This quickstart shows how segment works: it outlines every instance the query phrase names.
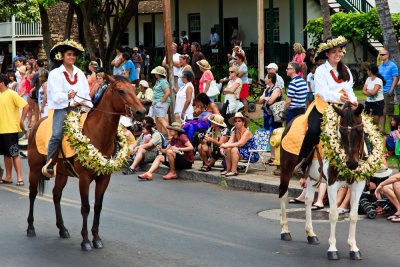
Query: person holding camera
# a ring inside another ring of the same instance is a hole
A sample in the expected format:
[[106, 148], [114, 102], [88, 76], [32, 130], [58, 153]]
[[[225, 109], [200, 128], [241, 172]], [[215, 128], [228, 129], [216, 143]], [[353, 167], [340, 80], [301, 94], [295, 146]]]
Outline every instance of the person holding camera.
[[[268, 131], [272, 134], [273, 130], [277, 128], [282, 127], [282, 122], [276, 122], [272, 111], [270, 108], [271, 105], [282, 100], [282, 88], [275, 86], [277, 78], [276, 74], [272, 73], [268, 73], [265, 78], [266, 88], [260, 98], [259, 103], [263, 104], [262, 108], [264, 112], [264, 129]], [[268, 162], [271, 163], [275, 160], [275, 147], [271, 146], [271, 157]]]
[[158, 154], [157, 146], [162, 144], [162, 138], [159, 132], [154, 130], [154, 123], [146, 122], [143, 127], [142, 133], [131, 148], [131, 153], [134, 157], [134, 161], [122, 174], [127, 175], [135, 173], [140, 163], [148, 163], [153, 162], [156, 158]]
[[184, 131], [181, 127], [180, 123], [174, 122], [169, 126], [167, 126], [169, 137], [171, 138], [168, 145], [164, 150], [159, 144], [157, 147], [158, 151], [163, 153], [157, 156], [150, 168], [147, 172], [143, 174], [138, 176], [139, 179], [144, 180], [152, 180], [152, 174], [157, 170], [161, 163], [169, 167], [170, 167], [170, 171], [165, 175], [163, 177], [164, 180], [176, 179], [177, 175], [176, 170], [185, 169], [190, 169], [194, 161], [194, 155], [193, 151], [194, 149], [190, 141]]
[[218, 159], [222, 157], [220, 150], [220, 146], [228, 141], [229, 138], [227, 126], [224, 121], [224, 117], [217, 114], [212, 116], [208, 118], [211, 124], [210, 128], [207, 131], [205, 135], [202, 133], [199, 134], [199, 138], [201, 142], [198, 146], [198, 150], [203, 162], [203, 165], [200, 171], [206, 172], [210, 171], [212, 167]]

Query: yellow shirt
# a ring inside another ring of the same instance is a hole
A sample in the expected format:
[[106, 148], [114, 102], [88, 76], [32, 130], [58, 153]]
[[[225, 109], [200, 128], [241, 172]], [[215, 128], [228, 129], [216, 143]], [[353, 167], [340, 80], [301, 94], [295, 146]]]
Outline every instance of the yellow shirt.
[[27, 102], [18, 95], [18, 93], [8, 88], [5, 92], [0, 93], [0, 134], [13, 133], [21, 132], [20, 123], [20, 117], [19, 110], [26, 106]]

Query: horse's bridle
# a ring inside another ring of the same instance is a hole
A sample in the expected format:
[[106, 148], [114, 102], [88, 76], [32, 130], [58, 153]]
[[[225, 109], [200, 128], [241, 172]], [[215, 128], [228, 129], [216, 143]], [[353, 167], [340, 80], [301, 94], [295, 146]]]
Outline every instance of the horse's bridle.
[[[347, 137], [349, 141], [349, 147], [352, 147], [351, 132], [353, 130], [363, 128], [363, 124], [362, 122], [358, 124], [353, 126], [343, 126], [339, 124], [339, 129], [343, 129], [347, 131]], [[362, 137], [360, 142], [359, 155], [359, 160], [364, 158], [364, 131], [362, 131]]]
[[[95, 110], [103, 113], [115, 115], [129, 115], [130, 118], [134, 118], [133, 110], [132, 109], [125, 99], [124, 100], [120, 94], [118, 94], [125, 107], [125, 113], [114, 112], [110, 111], [102, 110], [94, 107], [90, 107], [86, 105], [82, 104], [79, 104], [91, 110]], [[113, 93], [116, 91], [112, 88], [108, 88], [112, 85], [114, 85], [122, 81], [117, 81], [113, 83], [111, 83], [107, 86], [105, 90], [111, 90], [112, 94]], [[90, 99], [87, 99], [83, 97], [77, 95], [75, 96], [81, 99], [92, 103], [93, 105], [94, 103], [95, 102]]]

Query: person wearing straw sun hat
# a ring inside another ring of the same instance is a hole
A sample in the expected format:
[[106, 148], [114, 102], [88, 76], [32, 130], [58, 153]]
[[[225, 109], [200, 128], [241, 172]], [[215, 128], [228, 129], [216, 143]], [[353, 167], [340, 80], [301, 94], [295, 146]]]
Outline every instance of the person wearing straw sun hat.
[[237, 112], [233, 117], [229, 119], [229, 123], [234, 126], [231, 131], [230, 138], [228, 142], [221, 145], [221, 154], [226, 157], [226, 170], [220, 174], [227, 176], [238, 176], [237, 168], [239, 160], [250, 160], [251, 163], [256, 163], [259, 159], [258, 153], [253, 153], [251, 159], [249, 150], [256, 149], [256, 144], [252, 134], [248, 128], [249, 120], [248, 118], [244, 116], [241, 112]]
[[224, 117], [218, 114], [215, 114], [208, 118], [211, 124], [211, 126], [207, 131], [202, 141], [198, 146], [198, 150], [201, 157], [203, 161], [203, 167], [199, 170], [206, 172], [210, 171], [212, 167], [218, 159], [222, 157], [220, 150], [220, 146], [228, 141], [229, 137], [228, 136], [228, 131], [227, 126], [224, 121]]
[[152, 175], [157, 169], [162, 162], [165, 165], [170, 167], [168, 174], [163, 176], [163, 180], [168, 180], [177, 178], [176, 170], [185, 169], [190, 169], [194, 161], [194, 155], [193, 151], [194, 149], [190, 141], [179, 123], [174, 122], [169, 126], [167, 126], [169, 136], [171, 139], [168, 145], [164, 150], [161, 146], [157, 146], [157, 148], [162, 154], [157, 156], [150, 168], [145, 174], [139, 175], [139, 179], [146, 180], [152, 180]]
[[326, 59], [325, 63], [317, 68], [314, 76], [315, 84], [315, 100], [314, 104], [310, 104], [306, 113], [308, 116], [308, 127], [298, 158], [298, 176], [304, 177], [305, 170], [308, 164], [305, 160], [315, 145], [319, 143], [321, 131], [322, 114], [324, 109], [328, 103], [349, 103], [354, 110], [358, 105], [357, 98], [353, 91], [353, 78], [351, 73], [347, 66], [342, 61], [345, 51], [344, 47], [348, 41], [342, 35], [336, 38], [330, 37], [324, 42], [319, 45], [317, 52], [321, 58]]
[[156, 66], [151, 72], [157, 79], [155, 84], [153, 87], [153, 94], [152, 105], [149, 111], [149, 116], [155, 117], [156, 126], [158, 131], [164, 133], [168, 132], [166, 127], [169, 125], [165, 119], [171, 101], [170, 96], [171, 93], [170, 86], [166, 78], [167, 73], [164, 67], [160, 66]]
[[77, 56], [83, 53], [84, 49], [79, 43], [72, 40], [65, 40], [54, 45], [50, 52], [50, 58], [54, 63], [53, 69], [50, 71], [47, 84], [47, 101], [49, 110], [53, 110], [52, 135], [49, 142], [46, 165], [42, 169], [42, 173], [49, 178], [56, 176], [56, 162], [59, 149], [63, 135], [63, 129], [64, 121], [69, 110], [77, 110], [78, 106], [83, 105], [87, 107], [92, 107], [92, 102], [83, 99], [90, 99], [90, 92], [88, 83], [84, 73], [79, 68], [74, 65]]
[[211, 83], [214, 79], [213, 73], [211, 71], [211, 67], [208, 61], [204, 59], [201, 60], [196, 62], [196, 63], [199, 67], [201, 72], [203, 72], [203, 73], [199, 81], [199, 93], [207, 93], [207, 92], [210, 87]]

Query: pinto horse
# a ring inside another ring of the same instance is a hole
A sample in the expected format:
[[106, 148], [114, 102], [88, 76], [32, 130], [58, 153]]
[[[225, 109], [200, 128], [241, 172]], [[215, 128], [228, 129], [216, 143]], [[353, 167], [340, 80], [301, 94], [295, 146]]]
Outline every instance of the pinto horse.
[[[121, 76], [108, 76], [109, 84], [98, 104], [88, 114], [82, 131], [90, 140], [91, 144], [95, 146], [104, 156], [112, 157], [116, 150], [115, 141], [120, 115], [126, 115], [141, 120], [147, 112], [138, 99], [129, 80]], [[83, 219], [82, 231], [81, 232], [83, 239], [81, 246], [82, 251], [89, 251], [93, 249], [88, 237], [87, 220], [90, 209], [89, 198], [89, 188], [92, 181], [96, 181], [94, 212], [94, 218], [92, 227], [93, 243], [93, 248], [103, 248], [103, 243], [99, 235], [99, 222], [104, 194], [110, 181], [110, 174], [106, 175], [98, 175], [90, 169], [86, 168], [77, 160], [73, 158], [68, 159], [74, 167], [78, 176], [81, 201], [81, 212]], [[35, 126], [32, 133], [29, 138], [28, 155], [28, 161], [30, 169], [29, 178], [29, 191], [30, 207], [28, 219], [27, 237], [37, 236], [33, 225], [34, 219], [33, 214], [34, 202], [38, 192], [43, 193], [45, 178], [40, 171], [46, 162], [46, 156], [39, 153], [35, 141], [35, 137], [39, 124], [44, 120], [40, 120]], [[58, 159], [57, 164], [57, 170], [53, 192], [53, 199], [56, 215], [56, 225], [59, 230], [59, 234], [61, 238], [70, 238], [69, 233], [63, 222], [60, 203], [63, 190], [67, 182], [69, 172], [62, 159]]]
[[[355, 235], [358, 212], [359, 200], [365, 185], [365, 181], [347, 183], [343, 177], [339, 177], [337, 171], [331, 166], [325, 157], [322, 161], [322, 167], [323, 173], [328, 180], [328, 194], [330, 206], [330, 212], [329, 217], [331, 228], [329, 240], [329, 247], [327, 255], [329, 260], [339, 260], [339, 254], [336, 247], [335, 229], [338, 218], [338, 212], [336, 200], [338, 191], [343, 185], [347, 185], [351, 191], [351, 210], [349, 215], [350, 221], [350, 226], [348, 239], [348, 243], [350, 247], [350, 258], [354, 260], [361, 260], [361, 254], [356, 244]], [[333, 106], [335, 110], [340, 116], [338, 129], [340, 133], [340, 142], [346, 154], [347, 158], [346, 164], [349, 169], [353, 170], [358, 167], [358, 162], [364, 155], [364, 132], [361, 113], [364, 107], [360, 104], [354, 111], [347, 103], [342, 109]], [[292, 240], [288, 226], [288, 221], [286, 213], [286, 204], [288, 196], [288, 187], [289, 181], [293, 174], [297, 161], [297, 156], [286, 151], [281, 146], [281, 176], [279, 190], [279, 194], [281, 210], [281, 239], [285, 241]], [[314, 159], [311, 163], [307, 180], [307, 185], [305, 200], [306, 221], [305, 227], [308, 243], [314, 245], [319, 244], [319, 240], [313, 230], [311, 212], [311, 208], [317, 186], [312, 185], [313, 181], [318, 181], [320, 177], [320, 165], [319, 161]], [[291, 125], [289, 124], [283, 135], [282, 139], [289, 130]]]

